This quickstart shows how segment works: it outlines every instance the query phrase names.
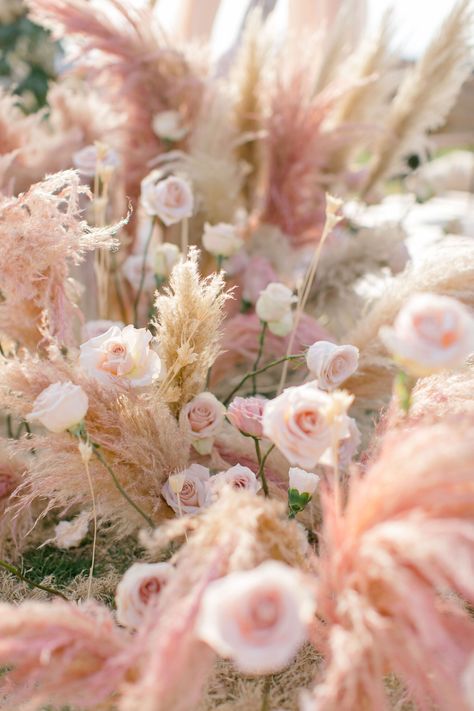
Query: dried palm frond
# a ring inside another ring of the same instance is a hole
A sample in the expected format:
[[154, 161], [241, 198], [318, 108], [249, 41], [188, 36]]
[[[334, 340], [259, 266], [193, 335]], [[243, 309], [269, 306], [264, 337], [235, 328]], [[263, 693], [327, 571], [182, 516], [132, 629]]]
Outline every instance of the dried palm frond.
[[375, 148], [375, 154], [364, 185], [363, 194], [367, 194], [379, 181], [398, 168], [398, 163], [402, 157], [412, 150], [420, 151], [420, 142], [428, 131], [440, 127], [443, 123], [454, 102], [462, 84], [472, 69], [472, 52], [470, 44], [472, 23], [471, 0], [459, 0], [415, 67], [409, 71], [401, 84], [390, 109], [383, 135]]
[[344, 514], [337, 513], [329, 490], [323, 496], [324, 525], [321, 538], [321, 557], [319, 563], [318, 618], [312, 641], [325, 655], [327, 663], [312, 694], [306, 698], [305, 709], [322, 711], [389, 708], [382, 678], [391, 671], [406, 683], [410, 696], [420, 707], [454, 708], [467, 711], [469, 703], [461, 680], [474, 651], [474, 623], [463, 603], [474, 603], [474, 458], [473, 419], [457, 418], [428, 427], [420, 427], [388, 436], [378, 459], [362, 477], [354, 476], [350, 482], [348, 503]]
[[174, 268], [170, 278], [170, 287], [166, 289], [164, 294], [158, 294], [155, 302], [157, 314], [156, 328], [160, 351], [166, 374], [164, 380], [159, 387], [159, 391], [170, 404], [175, 412], [205, 388], [207, 374], [220, 352], [221, 346], [221, 328], [224, 317], [224, 305], [230, 294], [224, 291], [225, 284], [222, 274], [214, 274], [204, 279], [200, 278], [198, 271], [198, 251], [192, 248], [187, 260], [180, 263]]

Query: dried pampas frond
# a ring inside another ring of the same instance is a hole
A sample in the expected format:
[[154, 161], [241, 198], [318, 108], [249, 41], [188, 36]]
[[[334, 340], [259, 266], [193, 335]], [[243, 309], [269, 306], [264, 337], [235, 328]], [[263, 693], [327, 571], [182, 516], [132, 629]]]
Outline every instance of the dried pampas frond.
[[463, 603], [474, 603], [474, 453], [474, 420], [456, 418], [430, 427], [421, 427], [388, 436], [378, 459], [362, 478], [352, 477], [346, 511], [341, 515], [334, 509], [332, 496], [326, 491], [323, 496], [324, 524], [321, 541], [318, 583], [318, 615], [312, 643], [326, 655], [327, 665], [312, 694], [305, 699], [304, 709], [322, 711], [389, 708], [382, 678], [391, 671], [405, 682], [410, 695], [419, 708], [454, 708], [467, 711], [470, 706], [461, 680], [474, 651], [474, 623]]
[[92, 228], [81, 219], [79, 202], [81, 195], [89, 196], [88, 189], [81, 185], [78, 174], [73, 171], [66, 171], [49, 177], [18, 197], [0, 201], [0, 288], [3, 298], [0, 308], [0, 331], [29, 348], [35, 348], [43, 336], [52, 337], [65, 346], [75, 343], [74, 329], [75, 321], [81, 316], [77, 304], [79, 296], [77, 286], [69, 276], [71, 265], [80, 263], [87, 252], [98, 248], [110, 249], [118, 245], [113, 235], [121, 225], [100, 229]]
[[390, 109], [385, 128], [384, 134], [375, 148], [375, 155], [363, 188], [363, 195], [367, 195], [379, 181], [398, 168], [398, 161], [413, 149], [419, 151], [420, 147], [419, 143], [425, 133], [442, 125], [452, 106], [461, 86], [472, 70], [471, 32], [472, 24], [471, 0], [459, 0], [416, 66], [408, 72], [399, 89]]
[[157, 313], [156, 328], [156, 336], [160, 346], [160, 353], [166, 374], [159, 386], [159, 391], [175, 412], [179, 412], [182, 406], [205, 389], [207, 374], [220, 352], [221, 328], [224, 317], [224, 306], [230, 294], [224, 291], [225, 283], [222, 274], [215, 274], [203, 279], [199, 278], [198, 261], [199, 252], [195, 249], [191, 249], [187, 260], [180, 263], [174, 268], [170, 278], [170, 287], [166, 289], [164, 294], [158, 294], [155, 303]]

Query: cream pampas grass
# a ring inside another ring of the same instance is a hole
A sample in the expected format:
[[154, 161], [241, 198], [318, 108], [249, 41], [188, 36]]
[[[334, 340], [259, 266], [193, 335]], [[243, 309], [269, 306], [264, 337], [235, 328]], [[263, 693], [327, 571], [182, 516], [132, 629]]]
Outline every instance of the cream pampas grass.
[[408, 72], [400, 86], [391, 107], [385, 126], [383, 135], [375, 148], [374, 158], [364, 185], [363, 194], [368, 194], [378, 182], [398, 168], [399, 161], [412, 150], [418, 151], [424, 134], [442, 125], [458, 94], [460, 87], [472, 69], [472, 54], [470, 44], [472, 24], [471, 4], [469, 0], [459, 0], [416, 66]]

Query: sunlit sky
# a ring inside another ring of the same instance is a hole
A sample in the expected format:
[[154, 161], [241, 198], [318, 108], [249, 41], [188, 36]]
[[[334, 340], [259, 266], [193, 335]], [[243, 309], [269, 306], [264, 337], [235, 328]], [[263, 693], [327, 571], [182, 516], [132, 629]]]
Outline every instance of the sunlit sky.
[[[369, 30], [376, 25], [382, 15], [389, 6], [394, 9], [395, 25], [397, 27], [396, 40], [403, 54], [408, 57], [418, 56], [424, 48], [432, 35], [454, 4], [454, 0], [368, 0], [369, 8]], [[222, 0], [214, 28], [213, 37], [213, 48], [216, 55], [223, 53], [232, 43], [248, 4], [248, 0]], [[157, 11], [165, 26], [169, 26], [170, 22], [178, 4], [178, 0], [160, 0]], [[284, 28], [288, 4], [293, 0], [278, 0], [276, 11], [279, 25]], [[194, 0], [198, 3], [203, 0]]]

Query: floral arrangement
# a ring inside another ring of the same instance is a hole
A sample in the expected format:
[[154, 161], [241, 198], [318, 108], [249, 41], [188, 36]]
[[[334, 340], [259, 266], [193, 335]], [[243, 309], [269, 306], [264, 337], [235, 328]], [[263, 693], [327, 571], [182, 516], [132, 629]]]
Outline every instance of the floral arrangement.
[[[67, 40], [71, 68], [49, 91], [50, 115], [23, 116], [9, 93], [0, 98], [0, 404], [4, 434], [0, 440], [0, 708], [131, 711], [246, 710], [345, 711], [398, 708], [474, 708], [474, 444], [473, 371], [474, 337], [474, 248], [469, 238], [452, 238], [418, 261], [410, 259], [402, 224], [366, 224], [371, 207], [383, 196], [385, 181], [401, 175], [404, 157], [443, 121], [469, 69], [469, 2], [459, 1], [417, 65], [402, 75], [389, 48], [390, 22], [386, 17], [376, 37], [350, 43], [346, 10], [341, 12], [314, 60], [297, 49], [292, 35], [278, 48], [262, 9], [250, 12], [237, 49], [219, 75], [195, 44], [165, 38], [151, 6], [136, 10], [123, 0], [108, 0], [99, 8], [86, 0], [28, 0], [32, 19]], [[400, 80], [393, 99], [393, 72]]]

